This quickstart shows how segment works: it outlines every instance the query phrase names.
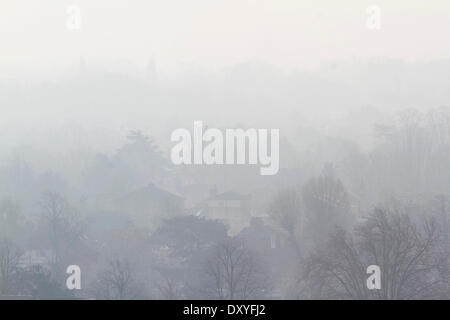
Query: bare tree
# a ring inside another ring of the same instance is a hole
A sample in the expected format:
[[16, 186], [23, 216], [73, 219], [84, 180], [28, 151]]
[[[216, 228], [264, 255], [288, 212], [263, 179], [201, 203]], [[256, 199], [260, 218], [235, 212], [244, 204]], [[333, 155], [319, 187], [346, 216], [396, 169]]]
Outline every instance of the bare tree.
[[345, 188], [340, 179], [336, 178], [330, 168], [326, 167], [323, 173], [318, 177], [310, 179], [305, 185], [303, 189], [303, 200], [306, 211], [305, 231], [310, 239], [317, 245], [323, 244], [323, 240], [327, 238], [330, 232], [337, 226], [346, 227], [349, 223], [351, 218], [349, 197]]
[[20, 206], [16, 202], [9, 198], [4, 198], [0, 200], [0, 233], [2, 236], [12, 240], [19, 239], [24, 235], [25, 228], [24, 219], [23, 215], [21, 213]]
[[366, 299], [364, 272], [364, 266], [360, 259], [358, 252], [353, 242], [342, 229], [338, 229], [336, 232], [331, 234], [329, 238], [328, 245], [312, 252], [309, 257], [302, 262], [302, 271], [300, 281], [300, 288], [298, 296], [302, 298], [325, 299]]
[[80, 225], [76, 213], [62, 196], [53, 192], [49, 192], [44, 194], [40, 202], [42, 222], [45, 228], [52, 251], [51, 263], [54, 269], [59, 271], [62, 260], [64, 254], [67, 253], [67, 249], [79, 239], [81, 234]]
[[0, 242], [0, 294], [9, 294], [9, 287], [11, 283], [14, 273], [18, 270], [22, 254], [21, 250], [7, 239], [2, 239]]
[[373, 292], [377, 298], [386, 299], [420, 299], [435, 298], [444, 295], [445, 289], [442, 285], [447, 283], [444, 278], [448, 272], [449, 267], [447, 254], [442, 247], [444, 236], [443, 230], [435, 218], [422, 216], [416, 221], [404, 212], [376, 209], [366, 222], [356, 229], [357, 235], [360, 239], [360, 252], [366, 256], [366, 261], [373, 261], [373, 264], [379, 265], [382, 271], [382, 289]]
[[125, 260], [115, 259], [109, 263], [108, 267], [100, 273], [97, 280], [93, 285], [93, 292], [96, 297], [102, 299], [120, 299], [118, 300], [138, 298], [142, 296], [140, 289], [134, 278], [129, 262]]
[[162, 270], [159, 273], [159, 279], [155, 282], [155, 286], [158, 291], [161, 298], [171, 300], [179, 299], [183, 296], [182, 291], [182, 285], [179, 280], [171, 276]]
[[290, 188], [279, 192], [271, 202], [269, 206], [269, 214], [274, 223], [288, 234], [289, 242], [292, 247], [299, 253], [300, 253], [298, 236], [299, 230], [303, 221], [301, 196], [300, 192], [294, 188]]
[[[422, 299], [444, 297], [448, 294], [448, 257], [441, 249], [442, 233], [435, 220], [431, 218], [421, 217], [419, 223], [415, 223], [407, 214], [386, 209], [375, 209], [365, 222], [356, 227], [355, 232], [356, 241], [342, 230], [335, 232], [329, 239], [327, 247], [315, 252], [305, 261], [301, 281], [304, 289], [309, 288], [312, 298], [355, 299]], [[378, 265], [381, 270], [381, 290], [369, 290], [366, 286], [367, 275], [366, 268], [370, 265]]]
[[215, 246], [212, 256], [207, 261], [204, 270], [207, 277], [207, 281], [202, 289], [203, 294], [209, 298], [226, 299], [248, 299], [257, 298], [263, 296], [269, 288], [268, 275], [265, 271], [261, 262], [254, 253], [247, 248], [242, 242], [232, 239]]

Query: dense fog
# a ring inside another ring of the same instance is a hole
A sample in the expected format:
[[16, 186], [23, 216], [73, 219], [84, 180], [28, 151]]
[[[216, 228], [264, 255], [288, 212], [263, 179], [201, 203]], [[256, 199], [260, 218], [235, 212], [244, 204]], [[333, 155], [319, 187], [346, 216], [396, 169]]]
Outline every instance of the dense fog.
[[[242, 47], [245, 58], [228, 59], [232, 54], [225, 50], [223, 59], [202, 47], [206, 40], [200, 36], [193, 38], [188, 61], [167, 69], [168, 61], [177, 60], [159, 36], [159, 56], [151, 50], [138, 50], [141, 60], [127, 57], [127, 51], [119, 51], [122, 59], [106, 53], [90, 38], [81, 50], [69, 55], [61, 48], [61, 58], [43, 72], [34, 63], [26, 63], [21, 49], [36, 50], [36, 61], [45, 61], [45, 51], [37, 44], [29, 47], [13, 42], [13, 29], [4, 42], [12, 51], [0, 55], [0, 299], [450, 299], [450, 62], [446, 45], [438, 41], [431, 48], [444, 54], [440, 58], [419, 50], [414, 60], [399, 48], [397, 55], [378, 53], [357, 55], [343, 51], [306, 66], [296, 62], [303, 46], [287, 46], [297, 58], [286, 61], [273, 50], [256, 56], [250, 48], [264, 44], [263, 40]], [[229, 129], [279, 129], [279, 170], [273, 175], [260, 175], [260, 164], [174, 164], [170, 154], [175, 144], [170, 135], [179, 128], [193, 131], [195, 120], [222, 133]], [[381, 270], [381, 287], [369, 289], [367, 267], [375, 265]], [[67, 281], [69, 266], [79, 266], [81, 286], [72, 291]], [[284, 0], [275, 24], [296, 4]], [[244, 13], [232, 30], [246, 30]], [[268, 37], [272, 39], [291, 26], [283, 26]], [[178, 39], [175, 31], [170, 29], [167, 36]], [[138, 14], [136, 7], [124, 21]], [[18, 40], [29, 29], [18, 31]], [[405, 36], [405, 47], [414, 37]], [[51, 41], [43, 35], [42, 46]], [[352, 16], [338, 9], [335, 14]], [[204, 65], [200, 58], [210, 53]], [[304, 59], [315, 60], [310, 52]], [[127, 46], [124, 34], [117, 33]]]

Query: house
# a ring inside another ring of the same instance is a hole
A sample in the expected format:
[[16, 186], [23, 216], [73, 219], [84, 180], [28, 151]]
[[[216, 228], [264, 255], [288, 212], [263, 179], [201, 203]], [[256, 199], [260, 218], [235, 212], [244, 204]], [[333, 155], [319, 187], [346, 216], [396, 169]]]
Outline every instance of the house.
[[265, 223], [262, 217], [252, 217], [249, 226], [244, 228], [237, 236], [241, 239], [247, 244], [249, 248], [264, 254], [270, 254], [271, 252], [285, 248], [287, 246], [287, 242], [288, 236], [285, 231], [276, 228]]
[[116, 200], [116, 207], [117, 209], [127, 213], [138, 226], [148, 227], [152, 229], [156, 228], [161, 220], [171, 218], [175, 216], [183, 214], [185, 212], [184, 203], [184, 198], [162, 189], [152, 184], [150, 184], [145, 187], [138, 189], [123, 196]]
[[196, 215], [205, 217], [209, 219], [219, 220], [229, 227], [229, 234], [236, 234], [246, 226], [248, 226], [250, 222], [252, 213], [252, 199], [251, 195], [244, 195], [234, 192], [230, 192], [218, 193], [216, 187], [210, 190], [209, 197], [202, 203], [197, 211]]

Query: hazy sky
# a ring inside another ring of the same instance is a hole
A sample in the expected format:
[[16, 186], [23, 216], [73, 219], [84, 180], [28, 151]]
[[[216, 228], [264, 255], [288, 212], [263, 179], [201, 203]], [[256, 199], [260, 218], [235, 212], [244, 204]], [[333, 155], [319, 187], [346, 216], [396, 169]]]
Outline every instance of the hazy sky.
[[[88, 61], [115, 61], [123, 59], [131, 61], [140, 68], [145, 66], [150, 57], [154, 54], [159, 70], [176, 70], [179, 66], [187, 63], [212, 68], [218, 68], [249, 60], [257, 60], [275, 64], [287, 69], [314, 66], [325, 60], [356, 58], [383, 57], [415, 60], [450, 59], [450, 0], [380, 0], [376, 1], [356, 0], [318, 0], [312, 1], [290, 0], [92, 0], [63, 1], [59, 0], [0, 0], [0, 70], [6, 73], [19, 70], [26, 71], [51, 71], [78, 62], [81, 56]], [[81, 9], [82, 26], [80, 31], [72, 31], [66, 28], [66, 7], [76, 3]], [[366, 28], [366, 8], [373, 3], [382, 9], [381, 31], [374, 31]]]

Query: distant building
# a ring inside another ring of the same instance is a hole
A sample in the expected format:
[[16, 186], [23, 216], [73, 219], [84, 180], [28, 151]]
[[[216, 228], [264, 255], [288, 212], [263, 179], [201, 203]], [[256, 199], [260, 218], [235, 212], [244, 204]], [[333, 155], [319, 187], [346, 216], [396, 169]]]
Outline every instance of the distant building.
[[234, 192], [230, 192], [218, 193], [216, 188], [213, 188], [210, 192], [208, 199], [201, 205], [197, 213], [197, 215], [206, 217], [207, 218], [221, 221], [229, 227], [229, 234], [235, 234], [242, 230], [245, 227], [249, 225], [252, 213], [252, 199], [251, 195], [244, 195]]
[[157, 227], [158, 223], [162, 220], [171, 218], [184, 213], [184, 198], [157, 187], [150, 183], [149, 185], [127, 194], [116, 201], [118, 209], [128, 213], [131, 218], [139, 225], [151, 228]]
[[245, 241], [246, 244], [252, 249], [265, 254], [270, 254], [270, 252], [275, 250], [279, 250], [287, 246], [287, 242], [288, 236], [285, 231], [281, 230], [269, 225], [265, 224], [263, 217], [253, 217], [250, 222], [250, 225], [242, 230], [238, 235], [239, 238]]
[[203, 204], [205, 200], [210, 195], [211, 185], [205, 184], [192, 183], [190, 184], [184, 185], [180, 187], [175, 187], [174, 190], [185, 198], [185, 203], [186, 207], [191, 208], [197, 208], [199, 204]]

